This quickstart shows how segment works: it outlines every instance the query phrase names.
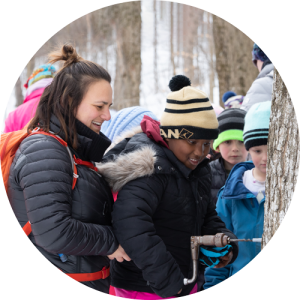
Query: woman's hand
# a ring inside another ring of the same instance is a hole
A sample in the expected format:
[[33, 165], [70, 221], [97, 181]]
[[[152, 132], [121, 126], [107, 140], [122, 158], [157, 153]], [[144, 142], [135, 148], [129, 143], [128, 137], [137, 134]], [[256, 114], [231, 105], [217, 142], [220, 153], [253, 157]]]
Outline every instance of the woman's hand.
[[115, 259], [119, 262], [123, 262], [125, 258], [126, 261], [131, 261], [130, 257], [129, 257], [121, 246], [120, 244], [118, 248], [113, 254], [106, 256], [111, 260]]
[[224, 256], [219, 258], [220, 260], [219, 265], [218, 263], [215, 267], [214, 265], [214, 268], [220, 268], [224, 267], [228, 264], [229, 264], [233, 256], [233, 254], [231, 250], [227, 255]]

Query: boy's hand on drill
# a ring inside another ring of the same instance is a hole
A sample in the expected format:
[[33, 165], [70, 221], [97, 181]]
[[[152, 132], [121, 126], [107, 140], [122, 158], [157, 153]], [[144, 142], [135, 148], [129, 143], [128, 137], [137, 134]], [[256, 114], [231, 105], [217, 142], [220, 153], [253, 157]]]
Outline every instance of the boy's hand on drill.
[[219, 265], [218, 263], [215, 267], [214, 265], [214, 268], [222, 268], [226, 266], [228, 264], [229, 264], [233, 256], [233, 254], [231, 250], [227, 255], [224, 256], [219, 258], [220, 260]]

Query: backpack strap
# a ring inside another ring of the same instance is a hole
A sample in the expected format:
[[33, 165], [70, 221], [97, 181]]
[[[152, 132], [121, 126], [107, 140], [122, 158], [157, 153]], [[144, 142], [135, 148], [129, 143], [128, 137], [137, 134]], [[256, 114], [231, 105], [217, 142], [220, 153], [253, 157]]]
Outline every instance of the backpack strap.
[[100, 271], [92, 273], [64, 273], [75, 280], [80, 282], [93, 281], [107, 278], [110, 274], [110, 268], [102, 267], [104, 268]]
[[[37, 134], [41, 134], [53, 137], [54, 138], [62, 144], [67, 150], [69, 154], [71, 160], [72, 166], [73, 175], [72, 190], [74, 190], [77, 181], [78, 175], [77, 169], [77, 165], [84, 165], [97, 172], [98, 171], [96, 167], [90, 162], [79, 159], [74, 155], [72, 157], [72, 154], [69, 148], [67, 143], [60, 137], [52, 132], [46, 132], [40, 129], [40, 127], [36, 127], [28, 136], [29, 136]], [[31, 229], [31, 225], [29, 221], [23, 226], [23, 229], [26, 235], [29, 236], [32, 230]]]
[[[74, 155], [72, 156], [71, 152], [67, 144], [63, 139], [56, 135], [52, 132], [44, 132], [38, 127], [31, 132], [28, 136], [36, 134], [41, 134], [53, 137], [57, 140], [64, 146], [65, 146], [68, 152], [71, 159], [72, 165], [73, 177], [72, 190], [74, 189], [78, 178], [77, 165], [82, 165], [87, 167], [95, 171], [98, 171], [96, 167], [90, 162], [81, 160]], [[103, 269], [97, 272], [91, 273], [64, 273], [67, 275], [77, 281], [82, 282], [93, 281], [107, 278], [110, 274], [110, 268], [103, 267]], [[29, 221], [22, 227], [26, 235], [29, 236], [32, 231], [30, 222]]]

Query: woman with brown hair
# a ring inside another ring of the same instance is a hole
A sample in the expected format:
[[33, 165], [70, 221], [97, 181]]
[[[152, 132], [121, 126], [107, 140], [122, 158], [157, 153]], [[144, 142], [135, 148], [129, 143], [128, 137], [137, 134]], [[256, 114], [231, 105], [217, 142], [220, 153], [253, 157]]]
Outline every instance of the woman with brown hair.
[[26, 229], [30, 240], [47, 259], [65, 273], [76, 280], [97, 290], [108, 293], [110, 281], [109, 272], [109, 258], [121, 261], [130, 259], [119, 245], [111, 228], [111, 213], [113, 202], [111, 191], [104, 179], [95, 171], [94, 162], [100, 162], [105, 151], [111, 143], [109, 139], [100, 132], [102, 123], [110, 119], [109, 108], [112, 104], [112, 97], [111, 78], [107, 71], [97, 64], [80, 57], [71, 45], [64, 45], [61, 50], [50, 54], [50, 64], [64, 60], [64, 65], [44, 92], [42, 96], [35, 115], [28, 127], [30, 135], [24, 139], [17, 151], [10, 170], [8, 192], [10, 203], [21, 226]]

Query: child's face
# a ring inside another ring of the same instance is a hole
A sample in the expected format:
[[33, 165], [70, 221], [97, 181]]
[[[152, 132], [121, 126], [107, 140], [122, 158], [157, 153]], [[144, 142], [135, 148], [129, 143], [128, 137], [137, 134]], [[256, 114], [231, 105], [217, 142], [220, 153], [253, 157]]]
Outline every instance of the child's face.
[[194, 170], [198, 165], [207, 155], [209, 153], [211, 140], [189, 139], [190, 140], [184, 139], [166, 139], [167, 142], [170, 149], [174, 154], [177, 158], [180, 161], [188, 168]]
[[249, 150], [253, 163], [254, 164], [256, 169], [262, 174], [266, 174], [267, 158], [267, 145], [263, 145], [259, 146], [251, 147]]
[[247, 155], [248, 153], [246, 149], [243, 142], [238, 140], [229, 140], [221, 143], [217, 148], [218, 152], [219, 150], [222, 156], [225, 161], [225, 166], [226, 168], [231, 170], [235, 164], [246, 161]]

